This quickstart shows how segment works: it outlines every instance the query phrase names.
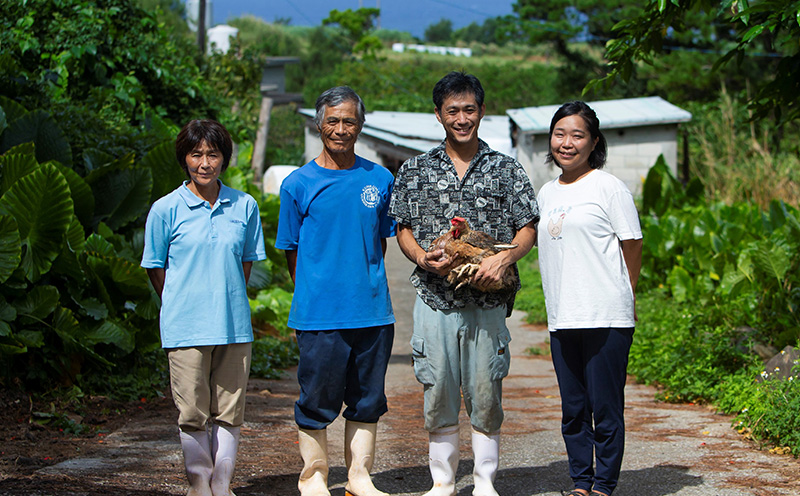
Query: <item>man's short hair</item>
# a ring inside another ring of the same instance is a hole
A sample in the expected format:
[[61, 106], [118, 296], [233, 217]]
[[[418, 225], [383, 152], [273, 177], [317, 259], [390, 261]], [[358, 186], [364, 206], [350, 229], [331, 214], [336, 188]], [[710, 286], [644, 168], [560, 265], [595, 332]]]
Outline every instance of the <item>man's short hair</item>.
[[223, 162], [221, 170], [223, 172], [227, 169], [231, 158], [233, 149], [231, 136], [224, 126], [218, 122], [213, 120], [200, 120], [196, 119], [188, 122], [181, 130], [176, 139], [176, 157], [184, 173], [189, 177], [188, 168], [186, 162], [186, 156], [199, 146], [205, 141], [210, 148], [218, 150], [223, 154]]
[[473, 94], [479, 107], [483, 105], [485, 93], [480, 82], [476, 76], [462, 72], [453, 71], [446, 75], [435, 84], [433, 91], [433, 101], [437, 110], [441, 110], [444, 100], [449, 97], [466, 94]]
[[336, 107], [346, 101], [351, 101], [356, 103], [357, 115], [360, 127], [364, 125], [366, 111], [365, 106], [361, 98], [354, 90], [347, 86], [337, 86], [324, 91], [317, 99], [315, 105], [316, 113], [314, 119], [316, 125], [320, 129], [324, 116], [326, 106]]

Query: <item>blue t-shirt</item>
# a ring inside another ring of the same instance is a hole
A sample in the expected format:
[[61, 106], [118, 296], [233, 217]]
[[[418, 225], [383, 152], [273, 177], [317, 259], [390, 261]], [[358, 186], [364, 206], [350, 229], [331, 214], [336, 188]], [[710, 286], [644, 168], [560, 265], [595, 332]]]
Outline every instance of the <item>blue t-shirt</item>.
[[145, 244], [141, 266], [145, 268], [165, 268], [165, 274], [160, 321], [162, 346], [166, 348], [244, 343], [253, 340], [249, 306], [242, 263], [266, 259], [266, 254], [258, 206], [250, 195], [227, 187], [220, 182], [219, 196], [213, 207], [190, 191], [186, 183], [154, 203], [148, 215], [145, 231]]
[[329, 330], [372, 327], [395, 323], [385, 270], [381, 240], [395, 235], [395, 223], [387, 214], [394, 178], [390, 171], [358, 156], [354, 166], [346, 170], [330, 170], [319, 166], [313, 160], [288, 176], [281, 185], [281, 202], [276, 249], [297, 250], [297, 261], [295, 273], [295, 289], [288, 325], [297, 330]]

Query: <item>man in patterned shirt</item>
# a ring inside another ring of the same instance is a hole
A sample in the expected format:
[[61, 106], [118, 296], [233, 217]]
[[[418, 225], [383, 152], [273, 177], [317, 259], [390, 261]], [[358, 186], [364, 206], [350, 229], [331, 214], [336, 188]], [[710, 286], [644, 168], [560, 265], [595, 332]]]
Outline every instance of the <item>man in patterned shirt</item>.
[[[433, 487], [425, 496], [454, 496], [459, 437], [458, 416], [462, 394], [472, 426], [472, 445], [474, 456], [474, 496], [497, 496], [493, 483], [499, 462], [499, 432], [503, 419], [501, 401], [502, 379], [507, 375], [510, 361], [508, 344], [511, 339], [504, 320], [511, 313], [516, 289], [509, 294], [484, 292], [479, 289], [501, 279], [506, 270], [517, 271], [515, 263], [532, 248], [539, 214], [532, 185], [521, 165], [512, 158], [495, 151], [478, 138], [478, 128], [485, 111], [483, 89], [477, 77], [460, 72], [450, 72], [436, 84], [433, 91], [436, 117], [447, 134], [443, 143], [426, 153], [407, 160], [398, 171], [389, 212], [398, 222], [398, 242], [405, 255], [418, 266], [410, 278], [418, 293], [414, 311], [414, 329], [411, 343], [416, 378], [424, 387], [425, 428], [429, 431], [429, 454]], [[457, 289], [447, 284], [445, 277], [456, 261], [443, 258], [442, 250], [426, 251], [434, 239], [449, 229], [451, 219], [456, 216], [466, 218], [472, 228], [486, 232], [501, 241], [517, 244], [516, 248], [485, 258], [470, 285]]]

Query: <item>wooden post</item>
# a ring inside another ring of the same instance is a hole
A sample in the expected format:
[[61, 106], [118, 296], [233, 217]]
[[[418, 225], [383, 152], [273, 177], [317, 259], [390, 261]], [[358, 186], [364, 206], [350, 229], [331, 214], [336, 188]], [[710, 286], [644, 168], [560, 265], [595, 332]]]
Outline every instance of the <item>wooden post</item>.
[[258, 126], [255, 143], [254, 142], [252, 161], [251, 167], [254, 173], [253, 179], [255, 183], [260, 185], [264, 170], [266, 158], [266, 151], [268, 138], [269, 124], [271, 111], [273, 104], [273, 99], [264, 95], [262, 99], [259, 117]]
[[201, 56], [204, 56], [206, 52], [206, 0], [199, 0], [198, 23], [198, 28], [197, 41]]

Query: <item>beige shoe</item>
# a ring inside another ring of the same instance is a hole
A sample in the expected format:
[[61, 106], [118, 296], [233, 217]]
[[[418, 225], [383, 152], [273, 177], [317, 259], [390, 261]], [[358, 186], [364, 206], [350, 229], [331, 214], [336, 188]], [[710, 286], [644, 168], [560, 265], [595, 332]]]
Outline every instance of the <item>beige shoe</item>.
[[473, 477], [474, 483], [473, 496], [499, 496], [494, 487], [493, 484], [499, 465], [499, 431], [491, 434], [486, 434], [478, 431], [473, 428], [472, 433], [472, 447], [474, 455], [474, 466]]
[[389, 496], [384, 492], [380, 491], [374, 487], [370, 475], [374, 460], [377, 423], [362, 423], [347, 420], [345, 428], [345, 459], [348, 472], [348, 482], [346, 486], [346, 496]]
[[206, 430], [196, 431], [180, 432], [180, 438], [183, 451], [185, 468], [189, 485], [187, 496], [212, 496], [210, 484], [212, 474], [213, 466], [208, 435]]
[[459, 428], [457, 425], [430, 432], [429, 437], [429, 465], [434, 487], [423, 496], [456, 496], [455, 479], [456, 471], [459, 459]]
[[238, 449], [239, 441], [240, 428], [214, 424], [213, 423], [211, 431], [211, 437], [212, 457], [214, 461], [211, 482], [211, 488], [213, 496], [236, 496], [231, 490], [230, 486], [235, 466], [235, 462]]
[[312, 430], [298, 429], [298, 436], [300, 452], [304, 462], [304, 466], [299, 476], [298, 487], [302, 496], [330, 496], [327, 486], [328, 471], [327, 448], [327, 433], [326, 429]]

